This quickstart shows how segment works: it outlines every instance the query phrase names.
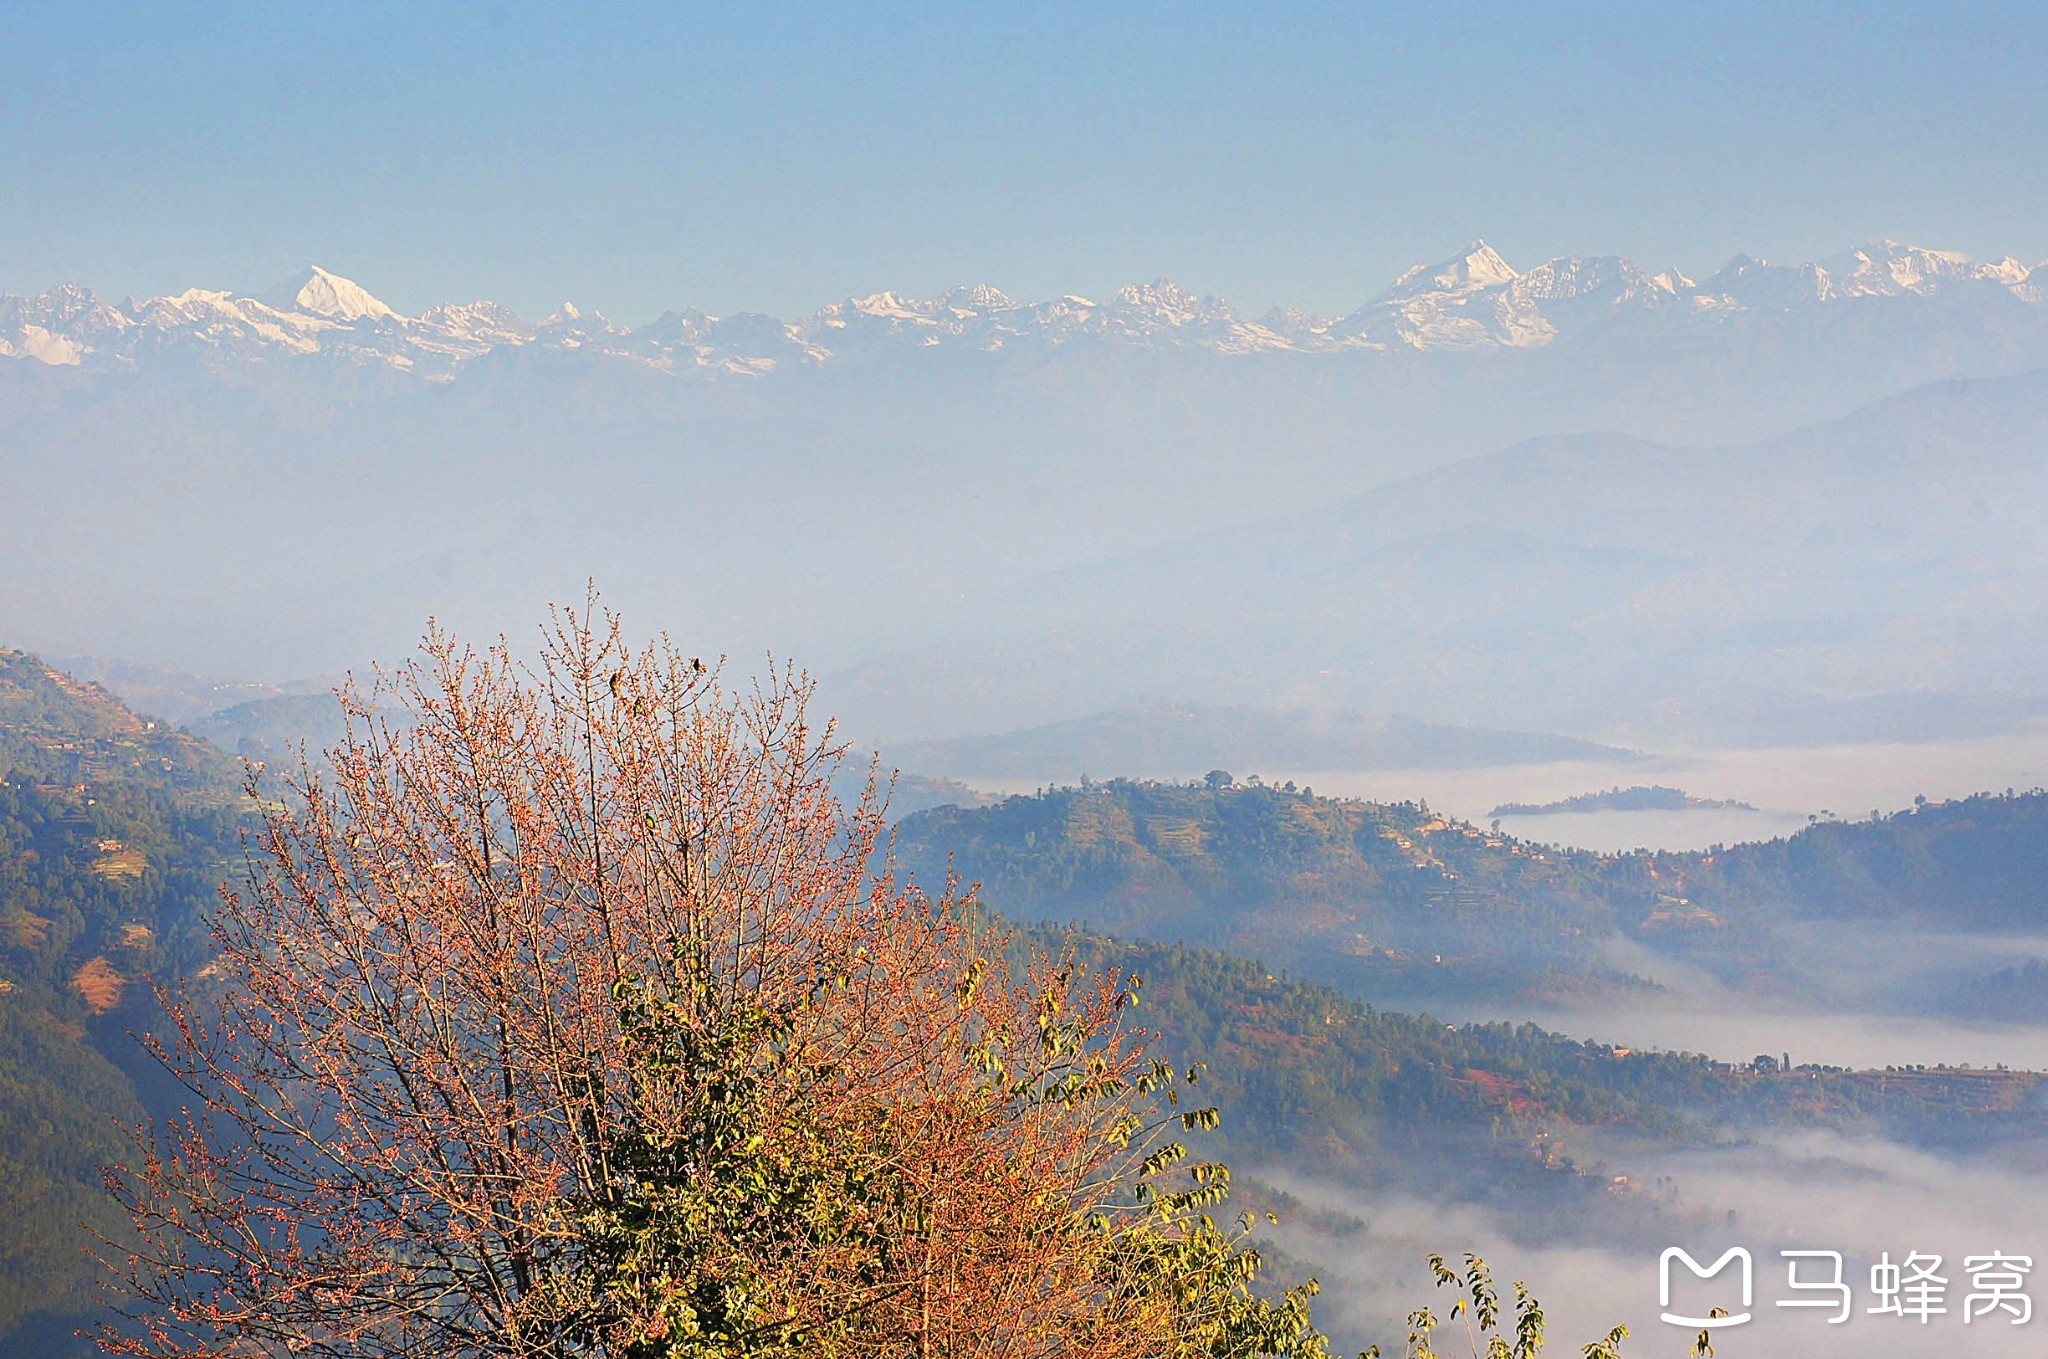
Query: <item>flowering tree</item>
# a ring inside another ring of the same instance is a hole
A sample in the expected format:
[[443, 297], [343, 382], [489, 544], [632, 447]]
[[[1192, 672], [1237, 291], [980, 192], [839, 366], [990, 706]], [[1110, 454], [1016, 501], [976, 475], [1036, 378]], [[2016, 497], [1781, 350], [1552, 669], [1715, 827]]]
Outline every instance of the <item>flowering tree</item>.
[[831, 793], [842, 751], [807, 715], [808, 681], [785, 669], [738, 695], [665, 643], [634, 650], [596, 607], [557, 614], [536, 669], [430, 630], [418, 661], [343, 700], [350, 726], [325, 775], [303, 762], [267, 816], [249, 888], [223, 894], [203, 993], [165, 997], [171, 1024], [152, 1050], [195, 1096], [185, 1116], [143, 1131], [135, 1164], [108, 1175], [140, 1244], [108, 1254], [128, 1324], [105, 1330], [105, 1347], [133, 1355], [598, 1355], [1153, 1356], [1326, 1353], [1306, 1314], [1311, 1285], [1265, 1302], [1248, 1290], [1258, 1257], [1203, 1214], [1228, 1188], [1223, 1168], [1191, 1162], [1178, 1132], [1215, 1121], [1182, 1099], [1194, 1077], [1149, 1060], [1127, 1018], [1136, 979], [1083, 975], [1067, 958], [1011, 958], [951, 883], [933, 898], [875, 870], [883, 821], [875, 784], [848, 810]]

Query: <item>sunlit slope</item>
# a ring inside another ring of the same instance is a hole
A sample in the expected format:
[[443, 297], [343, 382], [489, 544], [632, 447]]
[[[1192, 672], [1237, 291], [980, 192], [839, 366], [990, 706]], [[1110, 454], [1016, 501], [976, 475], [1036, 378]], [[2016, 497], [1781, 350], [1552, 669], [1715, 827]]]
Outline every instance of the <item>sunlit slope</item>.
[[151, 986], [190, 972], [209, 952], [201, 915], [236, 865], [234, 764], [205, 744], [128, 711], [100, 688], [51, 670], [29, 654], [0, 651], [0, 1187], [0, 1330], [32, 1312], [76, 1313], [92, 1302], [96, 1269], [83, 1253], [92, 1233], [120, 1233], [101, 1188], [101, 1168], [127, 1150], [119, 1128], [142, 1117], [145, 1107], [127, 1073], [139, 1056], [127, 1031], [147, 1027], [154, 1012]]

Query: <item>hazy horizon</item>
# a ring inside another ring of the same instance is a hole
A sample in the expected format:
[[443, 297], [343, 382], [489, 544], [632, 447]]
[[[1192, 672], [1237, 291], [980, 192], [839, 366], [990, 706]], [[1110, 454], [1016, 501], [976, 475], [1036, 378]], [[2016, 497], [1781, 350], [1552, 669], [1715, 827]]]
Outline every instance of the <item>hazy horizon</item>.
[[[2038, 5], [15, 6], [0, 13], [0, 1359], [78, 1359], [102, 1297], [78, 1236], [110, 1215], [111, 1130], [177, 1113], [130, 1039], [201, 981], [238, 998], [234, 965], [376, 957], [340, 971], [333, 1032], [444, 984], [520, 1013], [440, 1062], [491, 1161], [535, 1170], [459, 1251], [424, 1230], [388, 1255], [487, 1272], [522, 1307], [532, 1240], [557, 1241], [535, 1288], [582, 1297], [561, 1264], [674, 1243], [583, 1239], [646, 1160], [608, 1156], [611, 1103], [680, 1090], [674, 1146], [764, 1145], [697, 1133], [693, 1055], [662, 1081], [596, 1074], [686, 992], [738, 1015], [778, 967], [821, 997], [925, 996], [857, 1027], [908, 1041], [859, 1127], [967, 1126], [953, 1111], [1033, 1088], [973, 1048], [944, 1120], [922, 1083], [998, 946], [1148, 982], [1135, 1022], [1174, 1069], [1206, 1062], [1247, 1209], [1282, 1281], [1317, 1273], [1316, 1315], [1340, 1341], [1396, 1347], [1426, 1251], [1480, 1251], [1552, 1311], [1562, 1352], [1625, 1321], [1632, 1357], [1692, 1339], [1656, 1317], [1657, 1252], [1671, 1244], [1757, 1252], [1761, 1324], [1717, 1338], [1731, 1355], [2028, 1353], [2025, 1331], [1779, 1313], [1783, 1248], [1840, 1249], [1861, 1287], [1879, 1253], [2048, 1252], [2048, 23]], [[432, 745], [410, 765], [327, 751], [345, 732], [327, 689], [405, 663], [428, 625], [532, 661], [552, 605], [616, 610], [626, 637], [672, 643], [671, 691], [615, 653], [585, 664], [577, 702], [378, 731]], [[879, 940], [956, 920], [928, 904], [971, 890], [953, 942], [904, 953], [884, 988], [842, 983], [879, 955], [805, 951], [868, 892]], [[830, 774], [789, 730], [744, 707], [802, 666], [852, 766]], [[515, 1118], [509, 1032], [565, 1034], [543, 1113]], [[261, 873], [264, 842], [340, 867], [300, 890], [219, 892]], [[304, 846], [260, 819], [369, 770]], [[901, 801], [837, 821], [874, 759]], [[542, 1183], [559, 1126], [579, 1168]], [[242, 901], [282, 924], [209, 928]]]

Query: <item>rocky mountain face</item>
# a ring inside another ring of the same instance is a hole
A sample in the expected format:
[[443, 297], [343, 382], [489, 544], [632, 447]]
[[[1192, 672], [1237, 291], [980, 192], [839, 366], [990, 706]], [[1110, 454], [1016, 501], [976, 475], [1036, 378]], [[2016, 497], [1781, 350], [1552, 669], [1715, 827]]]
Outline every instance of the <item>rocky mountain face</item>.
[[0, 296], [0, 354], [53, 364], [146, 363], [159, 351], [197, 350], [231, 363], [276, 355], [328, 354], [444, 378], [468, 360], [519, 347], [592, 351], [668, 371], [742, 375], [856, 359], [880, 351], [958, 347], [984, 351], [1053, 346], [1084, 339], [1148, 346], [1185, 346], [1225, 353], [1526, 349], [1613, 329], [1651, 330], [1671, 340], [1708, 333], [1746, 315], [1930, 299], [1995, 310], [2041, 303], [2039, 272], [2012, 258], [1980, 263], [1962, 255], [1883, 241], [1817, 264], [1773, 265], [1741, 255], [1701, 284], [1669, 271], [1653, 274], [1621, 257], [1559, 257], [1521, 273], [1482, 241], [1436, 266], [1415, 266], [1381, 294], [1341, 318], [1321, 318], [1279, 308], [1248, 320], [1219, 298], [1197, 295], [1167, 280], [1127, 287], [1101, 301], [1071, 295], [1045, 302], [1019, 302], [990, 286], [964, 286], [927, 300], [885, 292], [836, 302], [792, 323], [752, 312], [716, 318], [694, 310], [670, 311], [644, 326], [625, 328], [570, 305], [534, 324], [491, 302], [436, 306], [415, 317], [401, 315], [354, 282], [314, 266], [256, 297], [205, 289], [111, 306], [74, 283], [32, 297]]

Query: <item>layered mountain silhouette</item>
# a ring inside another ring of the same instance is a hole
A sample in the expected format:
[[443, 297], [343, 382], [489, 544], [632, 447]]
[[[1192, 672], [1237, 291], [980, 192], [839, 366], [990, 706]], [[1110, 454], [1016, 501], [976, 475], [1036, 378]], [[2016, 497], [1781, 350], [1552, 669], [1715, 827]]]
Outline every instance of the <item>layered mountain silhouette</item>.
[[1033, 580], [961, 607], [937, 640], [926, 640], [919, 693], [974, 695], [973, 706], [1029, 716], [1095, 708], [1134, 687], [1166, 692], [1198, 675], [1204, 695], [1250, 703], [1272, 694], [1422, 714], [1433, 720], [1597, 733], [1626, 742], [1920, 739], [1995, 731], [2048, 703], [2048, 371], [2005, 379], [1931, 384], [1841, 419], [1756, 444], [1682, 449], [1617, 435], [1550, 436], [1379, 488], [1311, 513], [1238, 526]]
[[1632, 752], [1587, 741], [1532, 733], [1431, 724], [1397, 716], [1376, 719], [1344, 710], [1284, 712], [1252, 708], [1156, 703], [1006, 733], [909, 743], [883, 752], [893, 761], [929, 773], [1011, 780], [1071, 781], [1089, 775], [1193, 777], [1218, 769], [1248, 773], [1262, 769], [1452, 768], [1575, 760], [1625, 761], [1638, 757]]

